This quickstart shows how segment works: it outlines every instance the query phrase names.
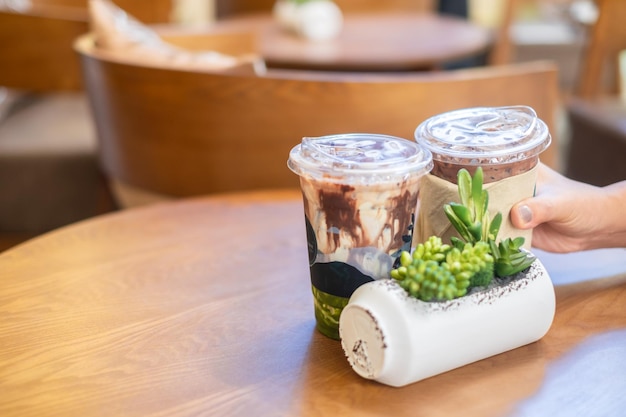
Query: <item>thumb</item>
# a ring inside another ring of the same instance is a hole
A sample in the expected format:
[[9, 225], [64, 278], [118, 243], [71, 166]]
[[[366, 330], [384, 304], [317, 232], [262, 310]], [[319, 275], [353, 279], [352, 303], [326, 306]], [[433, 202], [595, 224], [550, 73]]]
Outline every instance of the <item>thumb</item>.
[[540, 197], [531, 197], [516, 204], [511, 208], [510, 217], [511, 221], [514, 226], [520, 229], [531, 229], [542, 223], [552, 220], [552, 211], [549, 204]]

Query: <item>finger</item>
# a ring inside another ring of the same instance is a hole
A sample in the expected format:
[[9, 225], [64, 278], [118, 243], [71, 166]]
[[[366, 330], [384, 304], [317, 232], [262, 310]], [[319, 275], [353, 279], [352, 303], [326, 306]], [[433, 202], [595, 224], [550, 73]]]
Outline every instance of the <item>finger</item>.
[[522, 229], [528, 229], [533, 228], [541, 224], [555, 219], [556, 213], [550, 199], [538, 196], [521, 201], [513, 206], [510, 215], [511, 221], [515, 227]]
[[532, 210], [528, 204], [529, 201], [525, 200], [519, 203], [518, 203], [512, 207], [510, 214], [510, 219], [514, 227], [521, 229], [528, 229], [533, 227], [532, 222], [533, 218], [533, 214]]

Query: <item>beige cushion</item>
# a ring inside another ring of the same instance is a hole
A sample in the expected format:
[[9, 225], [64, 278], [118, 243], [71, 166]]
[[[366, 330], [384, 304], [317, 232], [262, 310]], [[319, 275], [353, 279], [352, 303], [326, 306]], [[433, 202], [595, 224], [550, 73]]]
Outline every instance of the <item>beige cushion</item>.
[[265, 63], [258, 55], [252, 54], [233, 56], [214, 51], [192, 51], [177, 47], [162, 40], [156, 32], [125, 12], [109, 0], [89, 0], [90, 21], [98, 52], [123, 61], [168, 68], [216, 71], [235, 69], [239, 72], [244, 68], [248, 68], [253, 74], [261, 74], [265, 72]]

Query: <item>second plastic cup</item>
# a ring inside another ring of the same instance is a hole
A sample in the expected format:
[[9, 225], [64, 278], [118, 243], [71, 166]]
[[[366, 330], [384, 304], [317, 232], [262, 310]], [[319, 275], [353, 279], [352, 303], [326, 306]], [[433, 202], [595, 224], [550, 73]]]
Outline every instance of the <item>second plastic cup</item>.
[[306, 138], [291, 150], [288, 162], [289, 168], [300, 176], [308, 244], [310, 273], [317, 329], [326, 336], [339, 340], [338, 323], [341, 311], [356, 288], [367, 282], [388, 277], [400, 252], [411, 248], [421, 178], [432, 169], [432, 154], [414, 142], [386, 135], [357, 133]]
[[416, 242], [422, 242], [432, 235], [440, 236], [447, 243], [449, 237], [456, 235], [443, 210], [443, 205], [459, 199], [456, 182], [459, 170], [465, 168], [473, 175], [478, 167], [482, 167], [485, 186], [489, 191], [489, 211], [495, 215], [498, 211], [502, 213], [504, 220], [500, 231], [499, 238], [524, 236], [526, 242], [525, 247], [530, 249], [532, 232], [515, 229], [508, 218], [512, 205], [522, 199], [533, 195], [536, 179], [536, 166], [539, 160], [539, 154], [549, 146], [551, 139], [547, 126], [536, 114], [532, 108], [525, 106], [505, 107], [483, 107], [462, 109], [436, 115], [420, 124], [415, 131], [415, 141], [432, 152], [434, 166], [431, 173], [424, 179], [423, 191], [426, 196], [421, 206], [415, 238]]

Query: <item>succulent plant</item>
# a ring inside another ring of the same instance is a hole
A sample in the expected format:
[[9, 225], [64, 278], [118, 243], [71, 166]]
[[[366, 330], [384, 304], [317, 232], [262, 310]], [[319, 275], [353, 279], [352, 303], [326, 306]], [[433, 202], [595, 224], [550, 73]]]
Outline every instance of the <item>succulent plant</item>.
[[458, 172], [458, 191], [462, 203], [452, 202], [444, 206], [444, 212], [461, 237], [451, 237], [451, 245], [443, 243], [439, 236], [431, 236], [424, 242], [417, 245], [413, 253], [402, 251], [399, 258], [399, 266], [391, 271], [391, 276], [411, 295], [424, 301], [447, 300], [464, 296], [470, 288], [488, 286], [496, 275], [502, 277], [513, 275], [526, 269], [534, 262], [535, 258], [528, 252], [522, 249], [524, 238], [520, 237], [514, 239], [508, 238], [496, 243], [497, 236], [502, 222], [502, 215], [498, 212], [491, 221], [488, 209], [489, 196], [487, 191], [483, 189], [483, 176], [482, 169], [478, 168], [473, 178], [465, 168]]
[[496, 276], [503, 277], [513, 275], [516, 273], [524, 270], [532, 264], [536, 258], [521, 248], [524, 242], [524, 237], [519, 237], [514, 239], [507, 238], [496, 245], [494, 241], [490, 242], [491, 251], [495, 258], [494, 269]]
[[494, 264], [489, 245], [483, 241], [475, 244], [467, 243], [460, 249], [443, 243], [440, 237], [432, 236], [426, 242], [418, 244], [412, 254], [406, 251], [402, 252], [400, 256], [400, 266], [391, 271], [391, 277], [399, 281], [400, 286], [412, 295], [424, 301], [439, 300], [448, 300], [465, 295], [468, 289], [476, 285], [487, 285], [493, 277]]
[[429, 260], [433, 260], [439, 262], [443, 262], [446, 258], [446, 254], [451, 250], [451, 246], [443, 243], [441, 238], [436, 236], [431, 236], [427, 241], [423, 243], [419, 243], [413, 252], [412, 257], [415, 259]]
[[459, 290], [455, 277], [448, 269], [436, 261], [432, 260], [413, 259], [409, 254], [407, 258], [411, 261], [409, 264], [403, 265], [391, 271], [391, 276], [399, 281], [399, 285], [403, 288], [411, 295], [424, 301], [429, 301], [436, 299], [449, 300], [464, 294], [463, 290]]
[[[448, 204], [444, 205], [444, 211], [450, 222], [465, 242], [473, 243], [481, 241], [487, 242], [491, 239], [495, 240], [502, 222], [502, 214], [498, 212], [491, 222], [488, 210], [489, 196], [487, 191], [483, 189], [483, 175], [482, 168], [479, 167], [476, 171], [473, 178], [466, 169], [459, 170], [457, 177], [458, 191], [461, 203], [452, 202]], [[456, 244], [459, 244], [459, 239], [455, 237], [451, 240]]]
[[451, 203], [444, 205], [444, 212], [453, 226], [461, 236], [462, 240], [455, 237], [451, 238], [453, 245], [459, 247], [467, 243], [485, 242], [489, 244], [491, 254], [494, 258], [494, 271], [497, 276], [501, 277], [513, 275], [526, 269], [534, 262], [535, 258], [528, 252], [521, 249], [525, 238], [519, 237], [514, 239], [508, 238], [498, 244], [495, 242], [502, 222], [502, 214], [498, 212], [491, 221], [488, 210], [489, 196], [487, 191], [483, 189], [483, 175], [482, 168], [478, 167], [473, 178], [466, 169], [460, 169], [457, 176], [458, 192], [462, 203]]
[[466, 243], [461, 251], [455, 247], [448, 255], [446, 261], [452, 269], [459, 265], [463, 270], [471, 273], [469, 280], [469, 288], [479, 286], [486, 286], [490, 284], [494, 276], [494, 258], [491, 254], [491, 249], [489, 244], [485, 242], [477, 242], [474, 244]]

